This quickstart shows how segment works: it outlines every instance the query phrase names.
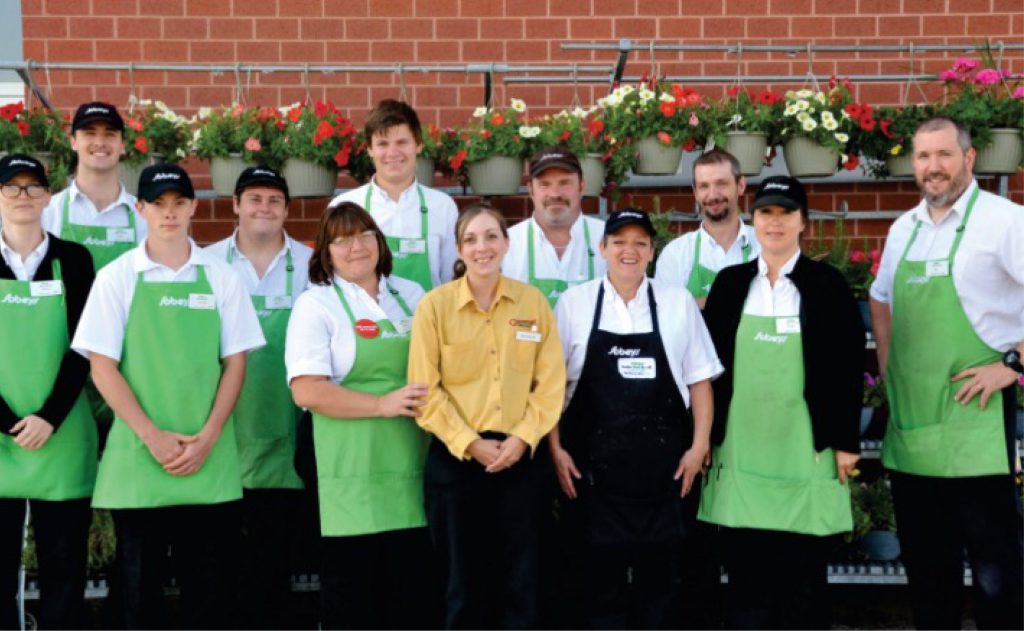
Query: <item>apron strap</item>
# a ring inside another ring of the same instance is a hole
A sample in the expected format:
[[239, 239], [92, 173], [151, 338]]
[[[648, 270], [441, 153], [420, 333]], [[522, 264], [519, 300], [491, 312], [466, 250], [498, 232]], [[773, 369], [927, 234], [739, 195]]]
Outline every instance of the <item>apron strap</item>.
[[[286, 291], [285, 295], [291, 297], [293, 290], [293, 275], [294, 269], [292, 253], [286, 237], [285, 242], [286, 252], [285, 250], [286, 264]], [[233, 265], [236, 247], [233, 240], [228, 247], [226, 260], [229, 265]]]
[[334, 286], [336, 293], [340, 301], [352, 324], [355, 325], [356, 320], [347, 300], [344, 295], [344, 293], [341, 289], [336, 282], [332, 281], [332, 285]]
[[[969, 219], [973, 211], [976, 202], [980, 194], [980, 187], [975, 184], [975, 188], [969, 200], [962, 219], [956, 230], [956, 235], [948, 253], [946, 258], [952, 263], [959, 248], [961, 242]], [[912, 245], [916, 240], [922, 221], [917, 219], [913, 230], [901, 257], [901, 261], [905, 260]]]
[[385, 285], [388, 291], [394, 298], [403, 310], [407, 317], [411, 317], [413, 314], [407, 303], [398, 291], [391, 286], [390, 281], [385, 280]]
[[417, 191], [420, 203], [421, 223], [421, 238], [426, 242], [428, 235], [428, 209], [422, 187], [417, 182]]
[[[648, 286], [647, 291], [652, 320], [652, 332], [660, 337], [660, 327], [657, 312], [657, 305], [652, 284], [648, 278]], [[598, 330], [603, 308], [603, 300], [605, 292], [604, 285], [604, 280], [602, 280], [599, 289], [592, 322], [591, 331]]]
[[581, 216], [581, 221], [583, 222], [584, 240], [584, 244], [587, 249], [588, 261], [588, 280], [594, 280], [594, 261], [595, 253], [591, 244], [589, 228], [585, 218]]
[[529, 284], [535, 284], [536, 277], [535, 272], [535, 264], [534, 260], [535, 256], [534, 239], [534, 221], [531, 217], [528, 221], [527, 235], [528, 245], [528, 278]]
[[[530, 284], [534, 284], [533, 281], [537, 280], [535, 272], [534, 222], [533, 218], [530, 217], [527, 230], [528, 248], [528, 280]], [[583, 221], [584, 245], [587, 249], [588, 265], [588, 280], [594, 280], [594, 263], [595, 253], [590, 241], [590, 234], [589, 227], [584, 217], [581, 216], [581, 221]]]

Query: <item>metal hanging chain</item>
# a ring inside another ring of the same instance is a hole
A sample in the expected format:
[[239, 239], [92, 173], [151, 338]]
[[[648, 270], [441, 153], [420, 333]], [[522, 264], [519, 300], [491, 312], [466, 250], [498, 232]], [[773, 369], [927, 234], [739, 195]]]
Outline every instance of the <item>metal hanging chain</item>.
[[[928, 102], [929, 100], [920, 83], [914, 76], [915, 72], [915, 52], [914, 43], [909, 43], [908, 59], [910, 67], [909, 71], [912, 77], [905, 85], [901, 95], [901, 107], [906, 107], [909, 102], [910, 94], [912, 86], [917, 88], [919, 94], [924, 102]], [[922, 63], [922, 73], [924, 69]]]
[[582, 103], [579, 95], [578, 72], [578, 64], [574, 63], [572, 68], [573, 90], [573, 94], [571, 106], [574, 109], [582, 108]]
[[399, 101], [403, 102], [407, 102], [407, 98], [404, 65], [399, 62], [397, 70], [399, 81], [400, 86]]
[[814, 72], [813, 66], [814, 60], [814, 53], [811, 42], [806, 45], [807, 63], [807, 71], [804, 83], [805, 86], [810, 85], [815, 92], [820, 92], [820, 85]]
[[655, 47], [653, 39], [650, 44], [649, 51], [649, 78], [653, 79], [657, 79], [657, 66], [655, 56]]
[[128, 106], [128, 113], [132, 114], [137, 103], [138, 103], [138, 99], [136, 95], [136, 86], [134, 72], [134, 63], [129, 61], [128, 70], [129, 85]]
[[242, 104], [242, 99], [241, 75], [240, 72], [241, 64], [237, 62], [234, 68], [235, 85], [234, 96], [233, 100], [235, 104]]
[[310, 85], [309, 70], [309, 64], [305, 63], [303, 71], [303, 77], [305, 92], [305, 98], [306, 104], [310, 104], [312, 101]]

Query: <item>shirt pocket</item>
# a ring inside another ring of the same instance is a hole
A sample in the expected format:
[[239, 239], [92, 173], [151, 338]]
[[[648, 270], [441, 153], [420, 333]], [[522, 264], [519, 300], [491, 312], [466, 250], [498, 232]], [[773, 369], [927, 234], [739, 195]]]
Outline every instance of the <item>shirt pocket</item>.
[[485, 353], [476, 340], [454, 344], [441, 344], [441, 362], [440, 371], [442, 383], [456, 385], [468, 383], [483, 376], [486, 359]]
[[[534, 373], [536, 360], [543, 337], [536, 341], [516, 338], [516, 334], [522, 330], [517, 329], [512, 331], [507, 352], [507, 366], [518, 373], [530, 376]], [[526, 330], [526, 333], [532, 336], [542, 336], [543, 334]]]

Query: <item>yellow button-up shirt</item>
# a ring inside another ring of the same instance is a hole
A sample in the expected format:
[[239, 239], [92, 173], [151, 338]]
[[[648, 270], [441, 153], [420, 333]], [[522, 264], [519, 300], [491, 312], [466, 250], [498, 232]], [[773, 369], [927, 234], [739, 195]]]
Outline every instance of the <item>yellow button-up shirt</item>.
[[504, 277], [499, 280], [495, 299], [488, 311], [482, 311], [474, 299], [465, 277], [433, 289], [421, 300], [414, 315], [408, 369], [408, 383], [426, 384], [430, 391], [417, 423], [445, 443], [452, 454], [459, 459], [469, 459], [465, 449], [486, 430], [519, 437], [534, 449], [542, 438], [555, 426], [562, 408], [566, 380], [563, 355], [554, 316], [543, 294], [530, 285]]

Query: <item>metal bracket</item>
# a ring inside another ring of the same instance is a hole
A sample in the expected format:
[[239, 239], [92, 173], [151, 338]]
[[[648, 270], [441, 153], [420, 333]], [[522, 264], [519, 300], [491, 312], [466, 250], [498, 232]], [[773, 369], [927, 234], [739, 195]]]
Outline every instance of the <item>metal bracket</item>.
[[47, 110], [53, 110], [52, 106], [47, 95], [33, 79], [32, 72], [37, 63], [33, 59], [27, 59], [25, 69], [16, 69], [15, 71], [26, 86], [30, 89], [32, 93]]

